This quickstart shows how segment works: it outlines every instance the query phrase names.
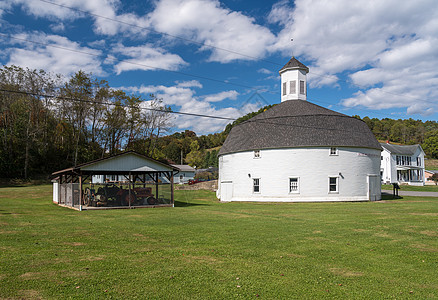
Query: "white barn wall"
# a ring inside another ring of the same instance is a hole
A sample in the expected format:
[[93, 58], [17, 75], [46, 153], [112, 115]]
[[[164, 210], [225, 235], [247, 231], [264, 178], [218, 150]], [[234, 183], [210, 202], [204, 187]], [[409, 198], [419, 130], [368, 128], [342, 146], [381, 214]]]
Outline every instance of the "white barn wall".
[[[300, 148], [260, 150], [261, 158], [255, 159], [252, 151], [225, 154], [220, 156], [218, 197], [223, 201], [285, 201], [289, 202], [308, 201], [362, 201], [369, 200], [368, 194], [368, 175], [380, 175], [380, 151], [375, 149], [361, 148], [339, 148], [338, 155], [329, 156], [330, 147], [313, 147], [311, 148]], [[289, 177], [299, 177], [299, 194], [289, 193]], [[339, 177], [338, 193], [329, 193], [329, 177], [335, 177]], [[253, 193], [253, 178], [260, 178], [260, 193]], [[226, 199], [222, 195], [222, 184], [233, 190], [223, 191], [232, 199]], [[380, 185], [378, 193], [380, 198]]]

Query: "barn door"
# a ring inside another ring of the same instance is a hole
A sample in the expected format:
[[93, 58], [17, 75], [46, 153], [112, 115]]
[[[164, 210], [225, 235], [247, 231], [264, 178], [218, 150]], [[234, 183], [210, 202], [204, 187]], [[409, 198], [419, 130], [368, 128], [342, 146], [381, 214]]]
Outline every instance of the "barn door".
[[221, 201], [231, 201], [233, 194], [233, 185], [232, 181], [224, 181], [222, 182], [221, 183]]
[[368, 199], [371, 201], [376, 201], [381, 199], [381, 187], [380, 176], [376, 175], [368, 175]]

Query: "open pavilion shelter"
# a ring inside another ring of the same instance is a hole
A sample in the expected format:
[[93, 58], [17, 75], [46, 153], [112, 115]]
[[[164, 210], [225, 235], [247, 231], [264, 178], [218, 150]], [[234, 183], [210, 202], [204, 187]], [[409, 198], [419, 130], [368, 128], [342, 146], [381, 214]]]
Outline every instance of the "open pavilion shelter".
[[[120, 154], [82, 164], [52, 173], [53, 181], [53, 201], [63, 206], [80, 210], [89, 209], [128, 208], [143, 207], [174, 206], [173, 178], [180, 171], [177, 167], [161, 162], [132, 151], [128, 151]], [[101, 182], [94, 182], [93, 177], [99, 176], [105, 179]]]

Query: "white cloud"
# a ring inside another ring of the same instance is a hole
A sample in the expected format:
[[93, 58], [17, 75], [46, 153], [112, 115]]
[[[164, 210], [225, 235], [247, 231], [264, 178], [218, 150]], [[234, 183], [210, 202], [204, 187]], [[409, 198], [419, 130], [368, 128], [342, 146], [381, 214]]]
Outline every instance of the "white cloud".
[[256, 71], [259, 73], [269, 75], [273, 74], [273, 73], [272, 71], [265, 68], [262, 68]]
[[[196, 81], [179, 82], [173, 86], [166, 86], [162, 85], [154, 86], [128, 87], [119, 88], [130, 92], [141, 93], [147, 95], [152, 93], [158, 98], [163, 100], [163, 104], [175, 106], [177, 111], [194, 114], [223, 117], [228, 118], [237, 118], [260, 108], [260, 105], [256, 103], [247, 103], [242, 107], [238, 108], [232, 107], [215, 107], [212, 103], [205, 100], [205, 98], [214, 98], [220, 95], [230, 94], [234, 98], [235, 91], [226, 91], [222, 93], [218, 93], [213, 95], [200, 96], [196, 96], [196, 90], [194, 89], [203, 87]], [[182, 115], [176, 115], [174, 124], [177, 129], [190, 129], [194, 131], [198, 134], [206, 134], [214, 132], [222, 131], [226, 125], [233, 120], [226, 120], [203, 117]]]
[[[349, 75], [353, 83], [364, 89], [350, 98], [342, 100], [343, 104], [349, 107], [361, 105], [370, 108], [377, 109], [396, 107], [406, 107], [408, 114], [423, 111], [427, 114], [437, 110], [437, 106], [431, 101], [437, 97], [436, 86], [438, 75], [438, 20], [438, 2], [430, 0], [415, 1], [379, 0], [335, 0], [331, 1], [319, 0], [312, 1], [296, 0], [292, 8], [287, 0], [274, 5], [269, 15], [269, 20], [283, 26], [276, 43], [268, 50], [280, 51], [287, 56], [293, 48], [294, 55], [311, 62], [309, 80], [311, 86], [316, 87], [327, 85], [335, 86], [341, 72]], [[412, 103], [424, 102], [420, 107]], [[289, 42], [292, 37], [293, 43]]]
[[137, 70], [154, 70], [157, 68], [171, 70], [178, 70], [180, 67], [188, 65], [179, 55], [168, 53], [164, 49], [150, 45], [145, 45], [134, 47], [126, 47], [121, 44], [119, 44], [112, 49], [113, 54], [119, 54], [128, 58], [121, 61], [114, 66], [116, 73], [119, 74], [124, 71]]
[[[14, 35], [14, 39], [10, 40], [20, 46], [16, 48], [12, 47], [7, 50], [9, 54], [9, 60], [7, 64], [25, 67], [32, 69], [43, 69], [46, 71], [62, 74], [68, 76], [80, 70], [97, 75], [106, 75], [101, 67], [100, 60], [97, 56], [101, 55], [101, 51], [81, 46], [78, 43], [71, 41], [64, 37], [56, 35], [47, 35], [43, 33], [36, 32], [32, 33], [23, 33]], [[36, 42], [34, 43], [26, 42], [27, 40]], [[89, 55], [83, 53], [89, 53]]]
[[[150, 21], [152, 26], [157, 30], [169, 34], [179, 36], [219, 48], [204, 46], [200, 49], [206, 51], [211, 51], [210, 61], [215, 61], [225, 63], [237, 60], [252, 60], [256, 57], [262, 57], [266, 54], [267, 46], [273, 43], [275, 39], [274, 35], [266, 28], [256, 24], [253, 18], [246, 16], [239, 12], [234, 11], [221, 7], [220, 1], [208, 0], [162, 0], [157, 1], [155, 10], [150, 15]], [[242, 53], [252, 57], [246, 57], [237, 53]], [[224, 51], [217, 48], [226, 49], [234, 52]]]
[[234, 90], [229, 90], [231, 91], [226, 91], [215, 94], [205, 96], [204, 99], [204, 101], [209, 102], [218, 102], [222, 101], [226, 99], [235, 100], [239, 94], [238, 92]]
[[[15, 5], [21, 5], [26, 12], [30, 15], [41, 18], [45, 18], [57, 22], [60, 20], [65, 21], [69, 21], [81, 18], [92, 18], [94, 21], [94, 32], [105, 35], [114, 35], [122, 32], [125, 34], [129, 33], [139, 35], [144, 35], [148, 32], [139, 28], [149, 26], [148, 21], [146, 17], [140, 17], [131, 13], [118, 14], [117, 12], [121, 4], [120, 0], [65, 0], [56, 2], [53, 4], [41, 1], [17, 0], [5, 0], [10, 6]], [[130, 26], [132, 24], [137, 26]]]

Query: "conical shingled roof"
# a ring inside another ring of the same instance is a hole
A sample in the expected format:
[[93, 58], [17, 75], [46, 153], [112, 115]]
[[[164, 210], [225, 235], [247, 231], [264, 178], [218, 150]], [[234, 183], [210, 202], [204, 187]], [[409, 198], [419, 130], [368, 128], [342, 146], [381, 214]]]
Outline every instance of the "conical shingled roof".
[[292, 57], [289, 61], [289, 62], [284, 65], [280, 70], [279, 73], [281, 73], [286, 70], [289, 69], [301, 69], [307, 72], [306, 73], [310, 72], [309, 71], [309, 68], [299, 61], [294, 57]]
[[382, 150], [380, 145], [366, 123], [360, 120], [319, 106], [306, 101], [294, 100], [283, 102], [260, 114], [232, 128], [232, 129], [219, 152], [219, 155], [245, 151], [282, 148], [313, 147], [356, 147]]

